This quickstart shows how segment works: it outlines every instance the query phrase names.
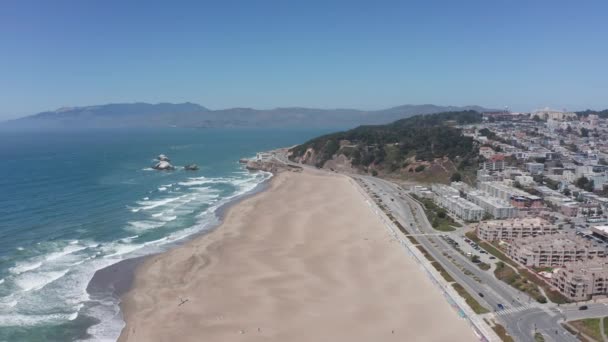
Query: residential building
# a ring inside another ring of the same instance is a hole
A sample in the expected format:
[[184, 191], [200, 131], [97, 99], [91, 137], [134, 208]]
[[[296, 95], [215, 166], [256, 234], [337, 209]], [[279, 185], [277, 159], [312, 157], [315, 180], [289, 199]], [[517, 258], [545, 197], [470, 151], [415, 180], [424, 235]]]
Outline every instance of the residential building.
[[467, 199], [471, 202], [482, 208], [495, 219], [499, 219], [512, 218], [517, 216], [517, 210], [507, 202], [499, 199], [488, 196], [485, 193], [477, 191], [472, 191], [467, 193]]
[[501, 154], [496, 154], [485, 160], [480, 164], [480, 169], [484, 170], [493, 171], [499, 171], [504, 169], [505, 165], [505, 156]]
[[530, 267], [556, 267], [561, 266], [568, 262], [579, 261], [585, 261], [594, 258], [603, 258], [606, 254], [606, 247], [581, 237], [575, 235], [563, 234], [555, 235], [541, 235], [534, 237], [515, 239], [510, 243], [508, 250], [508, 255], [517, 262]]
[[434, 193], [435, 202], [449, 212], [466, 221], [478, 221], [482, 219], [484, 215], [484, 209], [468, 201], [464, 198], [460, 197], [460, 191], [447, 185], [439, 184], [435, 184], [431, 187]]
[[529, 162], [525, 164], [526, 166], [527, 171], [531, 174], [535, 175], [536, 174], [542, 174], [544, 170], [544, 165], [543, 163]]
[[523, 219], [497, 220], [493, 220], [480, 222], [477, 227], [477, 233], [480, 238], [484, 240], [491, 241], [499, 240], [508, 241], [519, 238], [535, 237], [541, 235], [549, 235], [557, 233], [561, 231], [556, 226], [541, 218], [521, 218]]
[[555, 271], [551, 279], [552, 285], [558, 289], [558, 291], [572, 301], [581, 301], [588, 300], [597, 295], [604, 295], [608, 294], [608, 261], [604, 258], [598, 258], [590, 260], [565, 263], [562, 267]]

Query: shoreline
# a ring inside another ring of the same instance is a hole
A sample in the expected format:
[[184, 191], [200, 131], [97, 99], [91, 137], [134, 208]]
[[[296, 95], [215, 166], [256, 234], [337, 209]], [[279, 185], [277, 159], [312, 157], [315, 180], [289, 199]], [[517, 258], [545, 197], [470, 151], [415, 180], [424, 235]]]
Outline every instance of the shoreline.
[[[173, 242], [164, 246], [162, 251], [140, 256], [133, 257], [122, 260], [116, 263], [97, 270], [87, 284], [86, 291], [92, 300], [101, 300], [111, 298], [117, 302], [119, 319], [123, 322], [123, 326], [120, 328], [121, 332], [125, 325], [124, 315], [121, 305], [123, 299], [122, 297], [132, 289], [134, 278], [138, 268], [148, 260], [158, 255], [165, 253], [170, 250], [184, 245], [197, 238], [211, 233], [221, 226], [230, 208], [249, 198], [265, 191], [270, 187], [270, 183], [277, 176], [272, 174], [269, 178], [259, 183], [251, 190], [247, 192], [236, 196], [220, 206], [216, 209], [215, 214], [218, 220], [204, 229], [178, 241]], [[261, 172], [259, 171], [249, 171], [252, 172]], [[78, 316], [83, 315], [80, 312]]]
[[[118, 341], [179, 340], [199, 340], [204, 337], [214, 340], [312, 340], [310, 335], [322, 333], [318, 338], [332, 336], [334, 340], [366, 341], [379, 336], [396, 340], [404, 337], [404, 326], [415, 331], [406, 337], [424, 337], [437, 340], [451, 336], [460, 336], [462, 340], [476, 340], [473, 332], [449, 305], [418, 266], [402, 255], [402, 251], [387, 234], [349, 177], [306, 170], [302, 176], [282, 172], [268, 180], [264, 190], [253, 193], [225, 210], [223, 220], [213, 229], [163, 253], [150, 256], [137, 265], [132, 289], [121, 297], [120, 307], [125, 323]], [[435, 317], [445, 319], [451, 333], [422, 328]], [[333, 215], [326, 205], [335, 210], [352, 210], [358, 215]], [[363, 330], [358, 332], [343, 331], [344, 324], [352, 324]], [[363, 274], [360, 265], [366, 265], [370, 274]], [[299, 339], [287, 332], [299, 331]], [[390, 272], [396, 268], [403, 268], [404, 272]], [[408, 295], [411, 290], [418, 293], [413, 297]], [[326, 315], [330, 317], [329, 321], [319, 318]], [[297, 196], [305, 192], [310, 196]]]

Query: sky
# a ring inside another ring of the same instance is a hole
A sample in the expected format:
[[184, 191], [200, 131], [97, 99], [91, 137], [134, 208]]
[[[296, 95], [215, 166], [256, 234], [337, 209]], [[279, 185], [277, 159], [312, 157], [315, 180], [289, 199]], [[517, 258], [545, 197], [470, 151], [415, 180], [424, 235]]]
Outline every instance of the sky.
[[608, 108], [608, 27], [606, 23], [607, 1], [514, 0], [406, 1], [264, 1], [163, 1], [147, 0], [120, 1], [4, 0], [0, 2], [0, 121], [66, 106], [81, 106], [123, 102], [195, 102], [212, 109], [235, 107], [269, 108], [295, 106], [334, 108], [380, 109], [403, 104], [473, 105], [522, 111], [545, 107], [571, 110]]

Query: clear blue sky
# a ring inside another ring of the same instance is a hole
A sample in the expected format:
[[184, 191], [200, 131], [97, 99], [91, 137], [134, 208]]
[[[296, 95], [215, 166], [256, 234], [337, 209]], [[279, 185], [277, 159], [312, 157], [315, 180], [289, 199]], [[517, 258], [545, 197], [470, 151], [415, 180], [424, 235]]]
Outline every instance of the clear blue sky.
[[518, 111], [548, 106], [560, 109], [608, 108], [608, 1], [505, 0], [459, 1], [247, 1], [47, 1], [5, 0], [0, 2], [0, 120], [64, 106], [74, 106], [121, 102], [195, 102], [214, 109], [239, 106], [269, 108], [281, 106], [344, 107], [371, 109], [410, 103], [415, 104], [509, 106]]

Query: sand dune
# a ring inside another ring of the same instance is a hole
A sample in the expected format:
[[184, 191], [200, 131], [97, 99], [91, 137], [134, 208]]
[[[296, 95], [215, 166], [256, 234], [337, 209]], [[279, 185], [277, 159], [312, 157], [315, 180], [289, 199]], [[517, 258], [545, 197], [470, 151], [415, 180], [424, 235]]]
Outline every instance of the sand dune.
[[346, 177], [307, 171], [301, 174], [283, 173], [274, 178], [268, 190], [238, 204], [230, 209], [223, 224], [213, 232], [163, 254], [150, 258], [136, 272], [134, 287], [124, 298], [122, 307], [127, 324], [119, 341], [440, 341], [474, 341], [475, 336], [465, 320], [459, 317], [423, 272], [389, 236], [352, 181]]

